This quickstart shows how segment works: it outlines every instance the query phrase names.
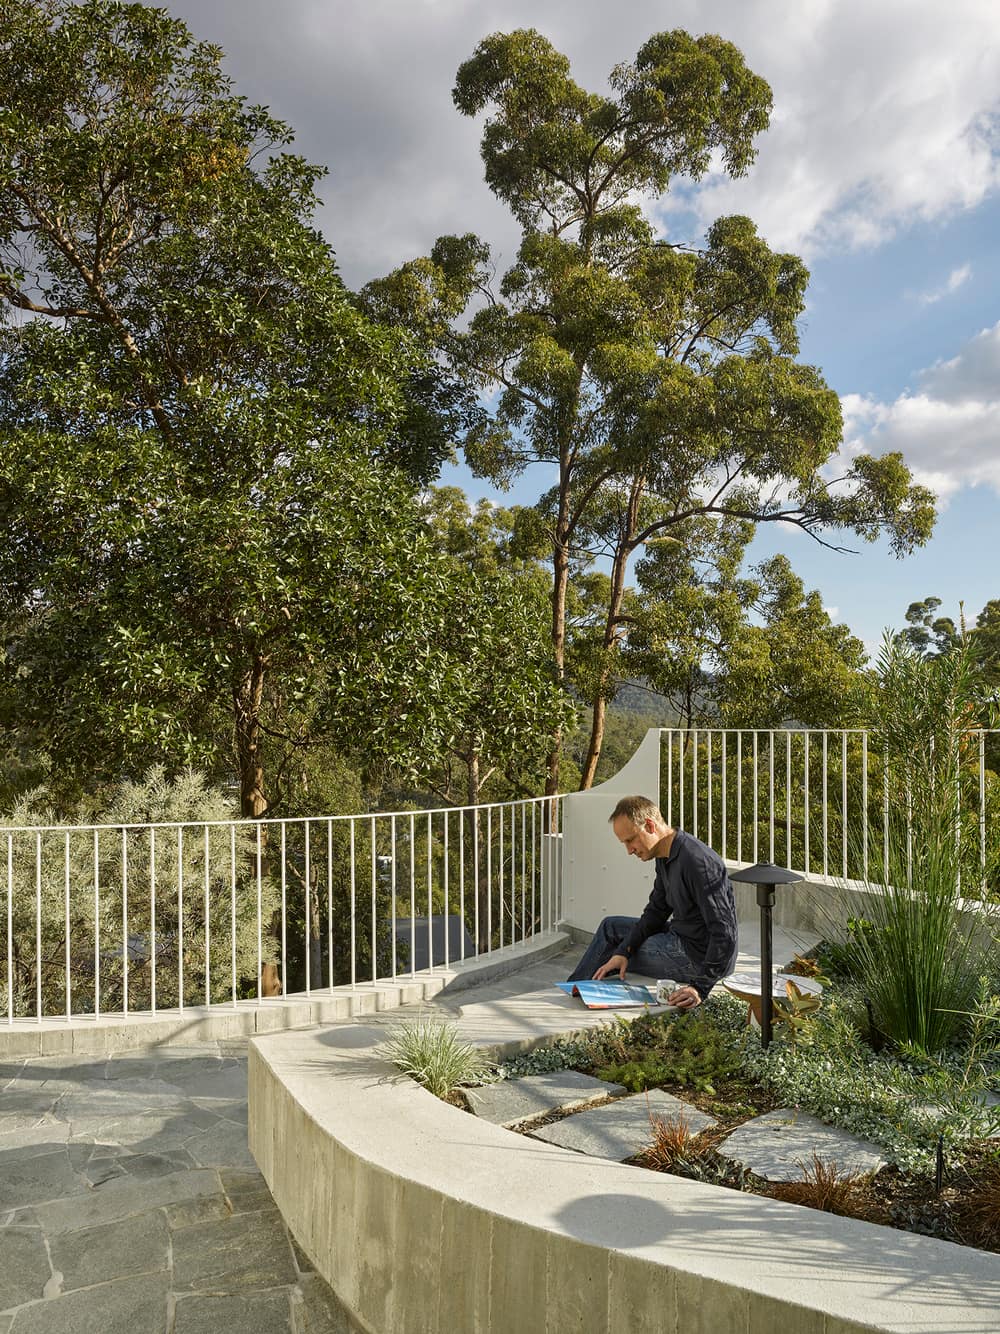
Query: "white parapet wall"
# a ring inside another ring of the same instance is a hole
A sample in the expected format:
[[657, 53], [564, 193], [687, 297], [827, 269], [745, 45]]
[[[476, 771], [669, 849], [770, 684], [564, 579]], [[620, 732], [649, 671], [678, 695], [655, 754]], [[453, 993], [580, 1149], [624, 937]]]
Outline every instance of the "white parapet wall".
[[1000, 1256], [580, 1154], [509, 1132], [440, 1101], [391, 1068], [377, 1053], [385, 1029], [361, 1023], [262, 1037], [251, 1042], [249, 1073], [249, 1146], [298, 1244], [366, 1334], [733, 1334], [995, 1334], [1000, 1328]]
[[563, 803], [562, 916], [565, 925], [592, 932], [603, 918], [610, 915], [640, 915], [652, 888], [652, 867], [624, 853], [607, 820], [619, 798], [640, 793], [659, 803], [660, 739], [659, 729], [649, 730], [632, 758], [615, 777], [586, 791], [566, 794]]

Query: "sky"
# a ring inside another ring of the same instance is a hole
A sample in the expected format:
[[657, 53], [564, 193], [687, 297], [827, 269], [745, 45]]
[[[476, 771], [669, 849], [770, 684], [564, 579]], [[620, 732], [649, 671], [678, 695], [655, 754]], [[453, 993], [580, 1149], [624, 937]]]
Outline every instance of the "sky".
[[[886, 627], [900, 628], [910, 602], [935, 595], [957, 620], [960, 601], [970, 625], [986, 601], [1000, 597], [1000, 570], [994, 564], [1000, 514], [1000, 5], [991, 0], [703, 0], [284, 0], [279, 9], [271, 0], [167, 0], [198, 37], [220, 44], [239, 93], [268, 106], [296, 130], [296, 151], [328, 168], [318, 220], [352, 288], [428, 251], [439, 234], [476, 232], [490, 243], [501, 272], [515, 255], [517, 227], [483, 182], [478, 146], [483, 124], [459, 115], [450, 100], [456, 70], [488, 33], [533, 25], [569, 58], [577, 82], [601, 92], [613, 65], [631, 59], [650, 34], [676, 27], [719, 34], [739, 46], [752, 70], [769, 80], [775, 101], [751, 174], [736, 182], [716, 173], [649, 203], [650, 216], [666, 239], [697, 242], [716, 216], [749, 214], [773, 248], [801, 254], [812, 274], [802, 326], [801, 354], [841, 396], [846, 428], [838, 467], [859, 452], [901, 451], [915, 477], [939, 496], [939, 522], [928, 546], [903, 559], [848, 537], [855, 554], [835, 554], [789, 526], [770, 525], [753, 546], [754, 559], [784, 550], [807, 587], [818, 589], [828, 610], [875, 650]], [[541, 488], [531, 481], [501, 496], [458, 465], [441, 479], [505, 503], [530, 503]]]

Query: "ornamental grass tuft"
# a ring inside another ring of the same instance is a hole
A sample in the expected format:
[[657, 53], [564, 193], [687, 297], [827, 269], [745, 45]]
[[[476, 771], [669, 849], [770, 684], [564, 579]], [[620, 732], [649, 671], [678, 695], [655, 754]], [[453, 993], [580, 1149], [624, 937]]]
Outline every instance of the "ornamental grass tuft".
[[456, 1026], [429, 1016], [421, 1016], [414, 1020], [398, 1024], [389, 1031], [386, 1041], [380, 1049], [381, 1054], [439, 1098], [446, 1098], [459, 1086], [479, 1082], [488, 1072], [488, 1064], [482, 1052], [459, 1037]]
[[[895, 1044], [926, 1054], [939, 1053], [958, 1037], [972, 1008], [980, 977], [992, 969], [988, 904], [975, 904], [985, 923], [968, 911], [961, 895], [977, 893], [981, 876], [978, 828], [971, 828], [962, 792], [977, 771], [978, 744], [970, 731], [979, 713], [976, 682], [965, 646], [935, 658], [923, 658], [897, 639], [887, 637], [879, 662], [878, 720], [883, 755], [886, 813], [884, 829], [856, 850], [858, 863], [867, 852], [867, 875], [863, 883], [863, 922], [857, 923], [851, 939], [852, 970], [870, 1002], [877, 1029]], [[841, 899], [857, 909], [858, 893], [844, 884]]]

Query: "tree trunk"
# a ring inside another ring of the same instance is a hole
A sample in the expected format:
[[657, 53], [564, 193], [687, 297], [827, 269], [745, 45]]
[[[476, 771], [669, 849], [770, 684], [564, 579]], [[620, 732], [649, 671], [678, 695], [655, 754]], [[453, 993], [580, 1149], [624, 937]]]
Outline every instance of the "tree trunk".
[[256, 653], [249, 669], [237, 683], [233, 690], [236, 748], [239, 771], [241, 816], [256, 820], [263, 816], [268, 806], [264, 791], [264, 778], [260, 745], [261, 739], [260, 710], [266, 665], [265, 660]]
[[644, 491], [644, 478], [640, 476], [633, 479], [623, 526], [618, 537], [612, 566], [610, 595], [604, 629], [602, 664], [592, 704], [592, 727], [579, 790], [586, 790], [592, 786], [601, 751], [606, 720], [607, 690], [611, 673], [611, 653], [618, 641], [621, 609], [623, 603], [628, 560], [635, 548], [634, 539], [638, 529], [639, 507]]
[[[564, 513], [565, 505], [561, 502], [560, 515], [553, 552], [552, 643], [557, 680], [561, 686], [565, 681], [565, 624], [566, 604], [569, 570], [568, 527]], [[545, 796], [556, 795], [559, 791], [560, 764], [562, 740], [562, 729], [558, 727], [552, 734], [552, 744], [547, 758]]]

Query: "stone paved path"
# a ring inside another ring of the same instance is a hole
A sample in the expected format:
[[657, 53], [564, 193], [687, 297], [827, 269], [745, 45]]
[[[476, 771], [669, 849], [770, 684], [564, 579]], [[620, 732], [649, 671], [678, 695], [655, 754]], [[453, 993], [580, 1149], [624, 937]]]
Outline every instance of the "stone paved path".
[[0, 1334], [326, 1334], [348, 1334], [351, 1328], [329, 1290], [293, 1242], [247, 1149], [246, 1044], [220, 1043], [104, 1057], [54, 1057], [0, 1062]]

